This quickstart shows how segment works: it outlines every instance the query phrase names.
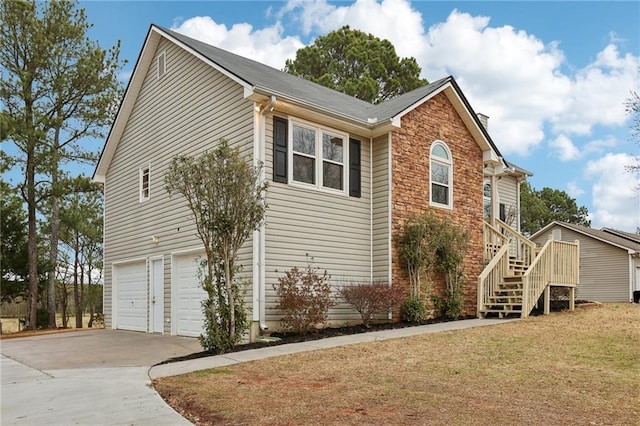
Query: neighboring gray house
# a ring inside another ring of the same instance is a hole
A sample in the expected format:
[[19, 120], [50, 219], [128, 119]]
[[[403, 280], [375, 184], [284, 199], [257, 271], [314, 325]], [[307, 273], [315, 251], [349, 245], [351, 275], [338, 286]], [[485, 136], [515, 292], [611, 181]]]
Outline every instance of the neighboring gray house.
[[[269, 181], [267, 221], [244, 246], [239, 261], [249, 284], [246, 301], [252, 323], [252, 337], [264, 329], [277, 327], [280, 315], [274, 308], [277, 301], [272, 287], [288, 268], [305, 266], [307, 253], [319, 268], [328, 270], [334, 286], [355, 281], [383, 280], [402, 286], [409, 282], [398, 260], [393, 238], [408, 216], [428, 209], [469, 231], [470, 241], [463, 267], [469, 283], [476, 283], [483, 267], [483, 183], [492, 183], [487, 194], [495, 217], [500, 213], [500, 203], [519, 206], [519, 183], [528, 173], [506, 163], [454, 79], [450, 76], [375, 106], [152, 24], [97, 167], [93, 179], [104, 184], [105, 205], [104, 274], [105, 327], [197, 337], [202, 329], [201, 301], [205, 295], [198, 282], [196, 260], [204, 253], [189, 211], [180, 196], [169, 197], [164, 188], [164, 175], [172, 157], [179, 154], [196, 155], [214, 146], [222, 137], [265, 166], [265, 179]], [[330, 321], [355, 321], [360, 317], [345, 303], [330, 310]], [[476, 313], [477, 289], [471, 284], [464, 290], [468, 315]], [[437, 292], [444, 288], [444, 281], [433, 283]]]
[[640, 235], [623, 232], [608, 228], [598, 230], [578, 225], [559, 222], [552, 222], [532, 236], [531, 240], [540, 245], [550, 238], [557, 240], [568, 241], [578, 240], [580, 244], [580, 280], [577, 289], [577, 299], [604, 302], [626, 302], [633, 301], [635, 292], [636, 302], [640, 291]]

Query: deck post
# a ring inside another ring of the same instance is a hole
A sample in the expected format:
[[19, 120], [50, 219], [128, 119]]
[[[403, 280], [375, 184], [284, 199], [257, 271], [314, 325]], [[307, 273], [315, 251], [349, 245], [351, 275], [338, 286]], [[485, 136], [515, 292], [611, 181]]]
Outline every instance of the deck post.
[[549, 315], [550, 313], [550, 285], [547, 285], [544, 290], [544, 315]]
[[569, 296], [569, 309], [570, 311], [574, 311], [575, 307], [575, 287], [571, 287], [570, 289]]

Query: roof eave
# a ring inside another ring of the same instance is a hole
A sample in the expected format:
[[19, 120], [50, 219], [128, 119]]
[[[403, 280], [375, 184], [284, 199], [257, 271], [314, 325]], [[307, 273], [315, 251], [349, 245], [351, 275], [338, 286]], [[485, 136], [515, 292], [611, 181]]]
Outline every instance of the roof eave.
[[583, 231], [579, 228], [563, 222], [554, 221], [549, 224], [531, 236], [530, 239], [534, 239], [548, 231], [550, 229], [555, 225], [560, 226], [564, 228], [583, 235], [613, 246], [627, 251], [630, 255], [636, 253], [636, 250], [622, 245], [620, 244]]
[[245, 98], [258, 103], [263, 103], [269, 100], [272, 96], [276, 96], [276, 103], [275, 110], [284, 113], [295, 115], [305, 115], [305, 111], [318, 121], [322, 122], [323, 120], [335, 126], [338, 126], [353, 133], [363, 136], [372, 137], [387, 132], [386, 128], [390, 125], [393, 127], [391, 120], [380, 122], [368, 119], [365, 121], [360, 118], [342, 114], [324, 106], [310, 103], [302, 99], [295, 98], [283, 93], [260, 87], [254, 87], [250, 90], [245, 90]]

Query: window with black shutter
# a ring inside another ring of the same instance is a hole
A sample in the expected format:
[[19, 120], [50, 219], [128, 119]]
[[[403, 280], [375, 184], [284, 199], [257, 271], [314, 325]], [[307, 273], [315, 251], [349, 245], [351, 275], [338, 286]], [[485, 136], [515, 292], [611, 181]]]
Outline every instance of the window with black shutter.
[[276, 182], [287, 183], [288, 178], [287, 174], [288, 168], [287, 169], [288, 145], [287, 139], [288, 131], [288, 123], [287, 119], [274, 116], [273, 121], [273, 180]]
[[349, 139], [348, 134], [310, 122], [298, 119], [287, 119], [273, 116], [273, 181], [279, 182], [357, 197], [361, 197], [361, 142], [354, 139]]
[[361, 198], [361, 144], [359, 140], [353, 139], [349, 139], [349, 196]]

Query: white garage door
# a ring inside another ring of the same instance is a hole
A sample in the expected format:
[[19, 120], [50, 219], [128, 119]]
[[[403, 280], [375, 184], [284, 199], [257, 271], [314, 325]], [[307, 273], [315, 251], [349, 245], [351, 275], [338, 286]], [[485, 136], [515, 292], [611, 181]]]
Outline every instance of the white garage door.
[[178, 256], [173, 258], [173, 277], [175, 280], [173, 287], [177, 293], [176, 319], [177, 323], [177, 334], [183, 336], [198, 337], [203, 331], [204, 324], [201, 303], [206, 297], [206, 293], [202, 288], [198, 276], [198, 256], [194, 255]]
[[147, 332], [147, 292], [146, 269], [146, 263], [143, 261], [119, 265], [115, 265], [113, 269], [113, 278], [116, 295], [116, 329], [139, 331]]

